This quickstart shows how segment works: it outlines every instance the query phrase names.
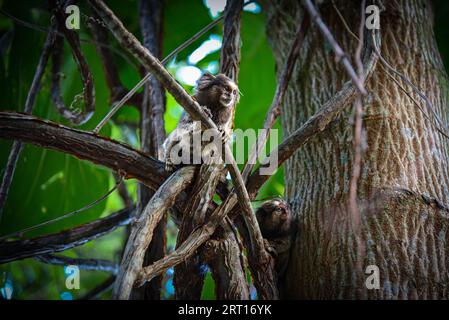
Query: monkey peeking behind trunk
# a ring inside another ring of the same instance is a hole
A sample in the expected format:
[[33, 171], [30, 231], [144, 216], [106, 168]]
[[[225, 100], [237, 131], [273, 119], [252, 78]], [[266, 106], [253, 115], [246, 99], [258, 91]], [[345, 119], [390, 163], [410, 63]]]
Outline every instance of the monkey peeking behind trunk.
[[291, 242], [291, 237], [293, 229], [293, 219], [291, 210], [288, 204], [284, 200], [277, 198], [265, 202], [256, 210], [256, 217], [263, 237], [267, 243], [267, 247], [269, 252], [275, 256], [275, 268], [280, 279], [284, 275], [289, 258]]
[[[221, 133], [220, 141], [216, 141], [215, 137], [205, 133], [199, 121], [193, 121], [189, 114], [185, 114], [181, 119], [174, 131], [168, 136], [163, 145], [163, 149], [164, 153], [162, 157], [166, 164], [166, 170], [172, 171], [175, 165], [182, 164], [220, 163], [221, 159], [221, 140], [227, 142], [231, 134], [231, 124], [233, 111], [239, 100], [239, 91], [237, 85], [229, 78], [223, 74], [219, 74], [215, 76], [209, 73], [205, 73], [198, 81], [194, 98], [204, 110], [212, 119]], [[212, 143], [205, 144], [205, 142], [209, 142], [212, 137]]]

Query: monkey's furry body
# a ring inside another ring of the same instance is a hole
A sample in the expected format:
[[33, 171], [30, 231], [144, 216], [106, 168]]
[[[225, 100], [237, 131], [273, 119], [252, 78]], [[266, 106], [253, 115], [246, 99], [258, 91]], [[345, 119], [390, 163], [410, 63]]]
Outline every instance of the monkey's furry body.
[[264, 202], [257, 210], [256, 216], [264, 239], [268, 242], [269, 248], [274, 255], [276, 263], [275, 266], [279, 277], [282, 277], [285, 272], [288, 262], [292, 231], [293, 221], [292, 213], [288, 204], [282, 199], [278, 198]]
[[[202, 135], [203, 131], [201, 123], [197, 121], [194, 122], [188, 114], [184, 114], [176, 128], [167, 138], [163, 145], [164, 154], [161, 156], [166, 163], [166, 169], [170, 170], [182, 160], [182, 164], [199, 164], [203, 163], [203, 159], [220, 158], [219, 150], [221, 150], [221, 141], [219, 145], [214, 137], [208, 137], [214, 139], [212, 145], [209, 140], [204, 140]], [[231, 125], [233, 110], [239, 99], [239, 93], [237, 85], [229, 78], [222, 74], [214, 75], [206, 73], [199, 79], [194, 97], [199, 104], [215, 123], [224, 136], [223, 138], [227, 140], [231, 133]], [[188, 154], [179, 155], [180, 151]]]

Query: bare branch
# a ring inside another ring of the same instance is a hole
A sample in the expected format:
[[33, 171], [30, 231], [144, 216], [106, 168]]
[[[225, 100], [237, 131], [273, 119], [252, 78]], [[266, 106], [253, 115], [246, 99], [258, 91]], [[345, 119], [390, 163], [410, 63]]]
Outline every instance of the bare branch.
[[226, 231], [220, 232], [219, 239], [214, 238], [206, 242], [203, 247], [202, 256], [210, 267], [212, 276], [215, 282], [216, 298], [220, 300], [250, 300], [249, 289], [243, 261], [242, 249], [238, 241], [237, 235], [231, 230], [231, 226], [228, 223], [224, 224]]
[[[311, 117], [300, 127], [296, 130], [279, 145], [270, 155], [271, 158], [277, 152], [278, 166], [280, 166], [312, 137], [326, 129], [329, 125], [355, 98], [357, 91], [352, 81], [349, 81], [344, 84], [342, 89], [324, 104], [320, 110]], [[373, 41], [380, 42], [380, 34], [376, 31], [376, 37], [369, 42], [365, 51], [364, 59], [365, 81], [369, 78], [373, 71], [377, 61], [377, 55], [373, 50]], [[260, 175], [260, 167], [251, 175], [248, 181], [248, 191], [252, 199], [256, 196], [259, 189], [268, 179], [271, 175]]]
[[133, 208], [126, 208], [108, 216], [79, 226], [77, 227], [52, 234], [29, 239], [10, 241], [6, 241], [0, 242], [0, 264], [8, 262], [67, 250], [98, 238], [113, 231], [119, 227], [129, 224], [132, 216]]
[[[423, 114], [424, 116], [439, 133], [446, 138], [449, 139], [449, 130], [443, 122], [435, 110], [432, 104], [425, 94], [405, 76], [394, 68], [391, 65], [382, 55], [380, 51], [380, 45], [375, 45], [375, 50], [378, 56], [383, 68], [386, 69], [387, 73], [390, 77], [395, 83], [413, 102], [417, 107]], [[426, 108], [432, 115], [427, 114], [424, 110], [416, 100], [394, 77], [392, 73], [399, 77], [401, 80], [411, 87], [412, 91], [414, 92], [425, 102]]]
[[[355, 102], [355, 119], [353, 143], [354, 147], [354, 157], [352, 174], [349, 185], [349, 211], [351, 212], [351, 216], [354, 230], [358, 230], [361, 222], [360, 213], [357, 202], [357, 184], [360, 176], [362, 159], [364, 148], [362, 139], [363, 129], [363, 99], [361, 95], [358, 95]], [[357, 74], [361, 82], [364, 83], [363, 75], [364, 73], [362, 60], [361, 56], [362, 52], [364, 38], [365, 18], [365, 7], [366, 1], [362, 0], [360, 13], [361, 17], [359, 28], [358, 44], [356, 49], [355, 58], [357, 66]]]
[[[50, 32], [51, 28], [46, 27], [31, 23], [20, 19], [0, 9], [0, 14], [1, 14], [9, 18], [18, 24], [27, 28], [41, 32], [46, 33]], [[121, 51], [105, 43], [96, 43], [90, 39], [86, 39], [80, 38], [80, 42], [91, 45], [98, 45], [102, 47], [107, 48], [111, 51], [115, 53], [119, 56], [136, 70], [138, 69], [135, 63], [129, 59], [127, 55], [122, 53]], [[61, 36], [65, 35], [61, 32], [55, 30], [56, 34]]]
[[77, 64], [80, 75], [83, 85], [83, 93], [85, 108], [84, 112], [78, 108], [74, 110], [70, 110], [64, 103], [60, 93], [61, 66], [62, 62], [64, 45], [62, 36], [56, 35], [53, 52], [52, 64], [52, 99], [61, 115], [72, 123], [78, 125], [83, 124], [89, 120], [95, 111], [95, 90], [92, 75], [88, 66], [87, 62], [82, 53], [78, 36], [76, 32], [65, 27], [65, 21], [66, 19], [64, 11], [59, 6], [56, 0], [49, 0], [59, 28], [65, 36], [71, 48], [73, 56]]
[[[146, 153], [158, 159], [162, 153], [162, 145], [166, 136], [164, 115], [166, 106], [166, 100], [164, 88], [154, 76], [146, 82], [144, 92], [140, 115], [140, 132], [141, 150]], [[144, 45], [152, 54], [159, 58], [162, 53], [163, 5], [163, 1], [157, 0], [139, 0], [139, 19]], [[149, 245], [144, 256], [143, 266], [146, 266], [163, 257], [166, 253], [166, 233], [167, 215], [165, 212], [154, 231], [154, 239]], [[162, 277], [158, 277], [143, 287], [133, 292], [131, 296], [135, 299], [159, 300], [161, 296]], [[137, 212], [140, 215], [153, 195], [152, 191], [142, 184], [138, 184]]]
[[[151, 72], [145, 75], [120, 101], [115, 104], [110, 111], [95, 128], [94, 132], [98, 133], [101, 129], [112, 117], [128, 100], [132, 98], [135, 93], [146, 83], [148, 82], [152, 76]], [[164, 65], [177, 55], [180, 52], [186, 48], [198, 39], [204, 34], [210, 30], [218, 24], [223, 18], [223, 16], [214, 20], [174, 50], [161, 61], [161, 64]]]
[[[363, 115], [364, 111], [363, 104], [363, 96], [360, 92], [356, 98], [354, 106], [355, 112], [354, 118], [355, 118], [353, 138], [354, 156], [352, 172], [349, 184], [349, 196], [348, 207], [351, 221], [352, 231], [354, 232], [357, 244], [357, 253], [356, 264], [357, 272], [362, 273], [363, 269], [362, 262], [365, 255], [366, 248], [361, 234], [361, 213], [357, 201], [357, 187], [361, 171], [363, 154], [366, 147], [363, 138]], [[359, 32], [358, 43], [355, 54], [355, 59], [357, 67], [357, 73], [360, 83], [365, 87], [364, 78], [364, 67], [362, 61], [362, 51], [364, 44], [365, 14], [365, 8], [366, 0], [361, 1]]]
[[[141, 115], [141, 147], [143, 152], [149, 152], [151, 156], [158, 158], [161, 153], [160, 149], [166, 137], [164, 116], [165, 110], [165, 94], [164, 89], [160, 83], [156, 78], [151, 77], [145, 88], [144, 98]], [[160, 57], [162, 49], [162, 24], [163, 6], [161, 0], [140, 0], [140, 23], [142, 31], [144, 45], [155, 57]]]
[[[117, 67], [114, 61], [111, 48], [107, 44], [107, 30], [101, 27], [98, 23], [93, 22], [89, 24], [98, 55], [102, 61], [105, 74], [105, 78], [110, 92], [110, 103], [113, 103], [126, 95], [127, 91], [120, 80]], [[137, 93], [131, 97], [128, 103], [137, 107], [140, 107], [142, 103], [142, 94]], [[95, 11], [93, 16], [96, 17]]]
[[[172, 94], [175, 99], [191, 116], [193, 120], [198, 120], [203, 122], [207, 128], [217, 129], [215, 125], [212, 121], [199, 105], [187, 92], [172, 76], [163, 66], [160, 61], [153, 56], [145, 47], [143, 47], [136, 37], [125, 28], [122, 23], [108, 7], [100, 0], [89, 0], [89, 2], [106, 24], [121, 45], [137, 58], [149, 72], [153, 73], [166, 89]], [[98, 124], [96, 131], [100, 127]]]
[[[122, 200], [125, 207], [131, 207], [133, 204], [133, 200], [129, 193], [125, 184], [126, 183], [120, 183], [117, 187], [118, 192], [120, 197]], [[115, 181], [119, 181], [121, 179], [120, 175], [116, 172], [113, 172], [113, 176], [115, 180]]]
[[[0, 112], [0, 138], [13, 139], [69, 154], [81, 159], [89, 161], [96, 164], [101, 165], [121, 173], [125, 179], [136, 179], [148, 186], [151, 190], [156, 191], [162, 184], [169, 175], [169, 173], [165, 171], [163, 163], [125, 144], [103, 137], [94, 134], [90, 132], [71, 128], [49, 121], [40, 119], [36, 117], [14, 112]], [[187, 193], [182, 193], [176, 202], [175, 206], [178, 211], [184, 212], [185, 203], [187, 200]], [[218, 188], [221, 194], [228, 194], [225, 184], [219, 184]]]
[[146, 206], [144, 211], [135, 222], [126, 246], [125, 252], [123, 256], [119, 274], [114, 289], [114, 298], [128, 300], [135, 280], [142, 267], [145, 251], [153, 237], [153, 231], [162, 217], [163, 213], [173, 205], [177, 195], [187, 187], [191, 182], [194, 176], [195, 171], [195, 167], [183, 167], [168, 178], [155, 194]]
[[70, 212], [57, 217], [32, 226], [26, 228], [16, 232], [0, 237], [0, 241], [10, 238], [17, 237], [23, 237], [27, 233], [33, 230], [40, 228], [44, 226], [49, 225], [80, 213], [85, 211], [93, 207], [97, 204], [105, 199], [114, 192], [121, 183], [123, 179], [120, 176], [120, 179], [113, 188], [104, 195], [83, 207], [79, 209]]
[[19, 157], [23, 147], [22, 143], [18, 141], [13, 141], [13, 143], [7, 161], [0, 189], [0, 222], [3, 214], [3, 209], [5, 204], [13, 178]]
[[208, 222], [195, 230], [190, 234], [187, 240], [182, 243], [180, 247], [162, 259], [154, 263], [148, 267], [144, 267], [136, 281], [136, 285], [139, 286], [143, 285], [147, 281], [149, 281], [156, 276], [163, 273], [168, 269], [175, 266], [193, 255], [200, 246], [209, 239], [214, 232], [216, 228], [224, 219], [231, 203], [230, 200], [238, 198], [233, 193], [232, 196], [227, 198], [222, 204], [214, 210], [210, 217]]
[[[224, 16], [220, 16], [211, 22], [171, 52], [161, 61], [161, 64], [164, 65], [177, 55], [180, 52], [185, 49], [197, 40], [203, 35], [209, 31], [213, 28], [222, 20], [223, 20]], [[132, 89], [128, 94], [127, 94], [116, 104], [115, 104], [111, 110], [97, 126], [94, 130], [94, 132], [98, 133], [104, 125], [118, 110], [122, 106], [130, 99], [131, 99], [136, 92], [140, 88], [147, 82], [148, 82], [152, 74], [148, 72]], [[252, 1], [248, 1], [245, 6], [253, 2]]]
[[52, 254], [47, 254], [45, 255], [37, 256], [36, 260], [47, 264], [60, 265], [66, 266], [67, 265], [74, 265], [78, 266], [81, 270], [98, 271], [102, 271], [111, 273], [116, 275], [118, 271], [118, 265], [108, 260], [96, 259], [91, 259], [73, 258], [64, 256], [60, 256]]
[[331, 0], [332, 4], [333, 7], [340, 19], [348, 33], [355, 39], [358, 41], [359, 39], [359, 37], [353, 33], [347, 22], [340, 11], [336, 5], [334, 0]]
[[[194, 229], [203, 225], [206, 219], [206, 212], [213, 198], [218, 181], [224, 169], [224, 165], [203, 164], [200, 168], [200, 170], [190, 191], [189, 200], [186, 204], [185, 210], [178, 234], [176, 247], [179, 248], [188, 237]], [[175, 267], [174, 274], [175, 295], [176, 299], [183, 299], [191, 300], [200, 299], [204, 281], [204, 274], [201, 270], [200, 254], [195, 254], [193, 257], [186, 259], [180, 264]]]

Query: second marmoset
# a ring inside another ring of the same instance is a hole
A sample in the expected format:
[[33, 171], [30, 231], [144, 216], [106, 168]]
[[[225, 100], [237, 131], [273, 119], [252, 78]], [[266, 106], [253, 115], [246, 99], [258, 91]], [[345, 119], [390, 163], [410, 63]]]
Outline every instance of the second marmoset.
[[283, 199], [278, 198], [264, 202], [257, 210], [256, 213], [256, 217], [260, 227], [263, 238], [268, 242], [268, 248], [275, 256], [276, 265], [276, 270], [280, 278], [284, 273], [287, 266], [291, 241], [291, 237], [293, 222], [293, 217], [289, 206]]

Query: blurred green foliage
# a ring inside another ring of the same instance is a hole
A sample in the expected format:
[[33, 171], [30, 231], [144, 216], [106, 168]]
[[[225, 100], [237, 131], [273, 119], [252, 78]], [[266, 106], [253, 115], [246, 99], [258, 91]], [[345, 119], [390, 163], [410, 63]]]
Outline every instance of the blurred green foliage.
[[[27, 145], [21, 154], [0, 227], [1, 236], [51, 219], [81, 207], [99, 198], [115, 184], [109, 170], [61, 153]], [[264, 15], [244, 12], [242, 16], [242, 50], [239, 86], [243, 95], [235, 116], [235, 129], [261, 128], [265, 113], [270, 104], [275, 88], [275, 69], [272, 54], [267, 42]], [[45, 36], [43, 32], [23, 26], [0, 14], [0, 110], [22, 111], [41, 51]], [[46, 265], [31, 259], [0, 265], [0, 289], [9, 280], [14, 290], [12, 297], [16, 299], [61, 299], [61, 294], [66, 290], [63, 266]], [[167, 0], [164, 11], [163, 57], [165, 56], [212, 20], [208, 9], [201, 0]], [[124, 228], [99, 239], [63, 253], [71, 257], [108, 259], [118, 263], [124, 243]], [[94, 117], [79, 129], [91, 130], [109, 110], [109, 92], [107, 88], [101, 63], [92, 44], [84, 41], [82, 48], [94, 76], [96, 97], [96, 111]], [[134, 106], [124, 106], [102, 131], [102, 135], [139, 147], [139, 132], [135, 129], [139, 122], [139, 112]], [[29, 233], [29, 237], [55, 232], [105, 216], [123, 207], [121, 199], [115, 191], [109, 198], [92, 208], [73, 217]], [[19, 19], [46, 28], [50, 20], [45, 1], [19, 1], [5, 0], [0, 2], [1, 9]], [[131, 88], [140, 80], [139, 63], [117, 45], [113, 37], [109, 35], [110, 44], [115, 50], [114, 57], [119, 68], [120, 77], [125, 86]], [[82, 92], [78, 71], [66, 44], [64, 58], [62, 90], [65, 103], [69, 105], [74, 96]], [[449, 5], [447, 1], [434, 1], [437, 7], [435, 32], [446, 66], [449, 67]], [[33, 114], [46, 119], [69, 125], [57, 112], [50, 98], [50, 77], [47, 69]], [[119, 17], [127, 28], [140, 38], [137, 1], [125, 0], [112, 0], [106, 2]], [[175, 75], [179, 69], [188, 64], [187, 57], [212, 34], [221, 35], [222, 24], [219, 24], [176, 57], [169, 65], [169, 70]], [[72, 297], [78, 299], [109, 276], [103, 272], [81, 271], [81, 290], [71, 290]], [[260, 198], [283, 194], [283, 172], [281, 168], [262, 189]], [[173, 130], [183, 111], [172, 97], [167, 95], [166, 132]], [[81, 2], [82, 21], [80, 37], [87, 40], [91, 39], [86, 20], [92, 13], [86, 3]], [[211, 299], [215, 297], [213, 279], [207, 274], [202, 298]], [[9, 153], [11, 142], [0, 140], [0, 163], [3, 170]], [[207, 56], [195, 65], [204, 71], [212, 62], [219, 62], [219, 51]], [[176, 238], [176, 233], [173, 223], [169, 223], [168, 247], [173, 248]], [[126, 181], [128, 191], [136, 198], [136, 181]], [[163, 297], [170, 298], [172, 291], [169, 282]], [[106, 292], [101, 298], [110, 298], [110, 292]], [[192, 93], [193, 87], [183, 84]], [[118, 126], [125, 123], [129, 126]]]

